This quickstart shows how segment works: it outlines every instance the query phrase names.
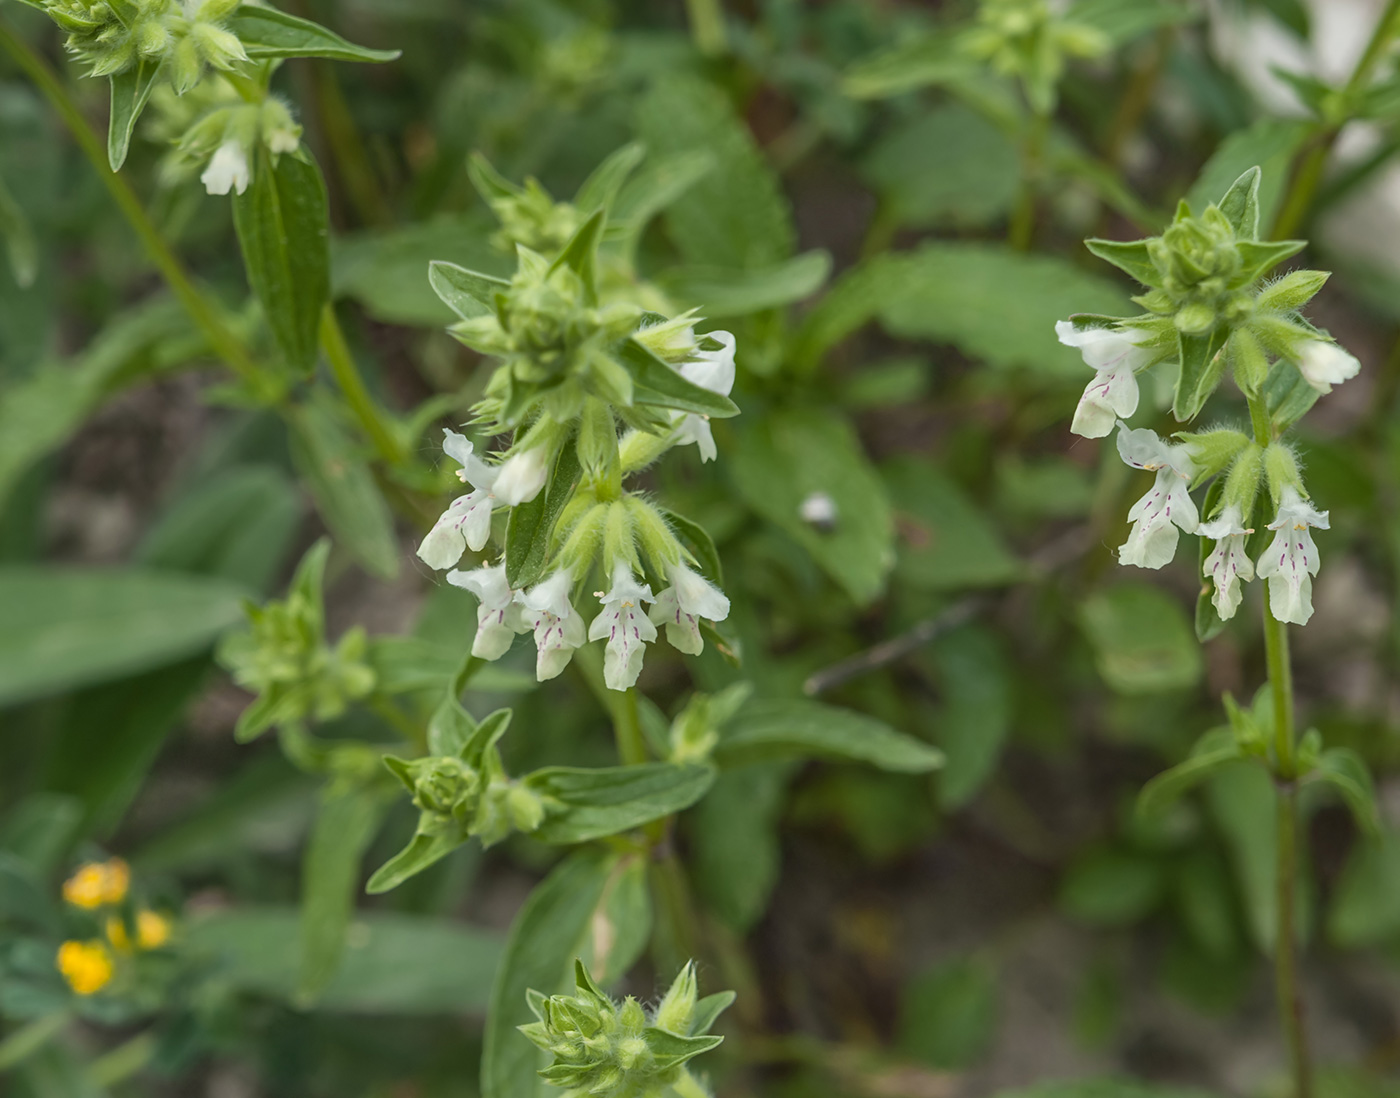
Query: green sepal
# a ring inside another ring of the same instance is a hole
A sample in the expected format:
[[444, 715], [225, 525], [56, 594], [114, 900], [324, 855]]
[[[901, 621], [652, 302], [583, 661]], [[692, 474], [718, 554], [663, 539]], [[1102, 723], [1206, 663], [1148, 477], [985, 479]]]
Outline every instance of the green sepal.
[[1225, 367], [1225, 357], [1221, 354], [1229, 334], [1229, 328], [1218, 328], [1201, 336], [1179, 332], [1178, 339], [1180, 369], [1173, 402], [1173, 414], [1178, 422], [1188, 422], [1196, 417], [1220, 382]]
[[1297, 254], [1307, 246], [1307, 242], [1302, 240], [1288, 240], [1290, 241], [1264, 242], [1240, 241], [1237, 246], [1241, 259], [1241, 268], [1232, 280], [1232, 284], [1239, 286], [1248, 286], [1265, 276], [1279, 264]]
[[1235, 429], [1222, 428], [1204, 432], [1179, 432], [1174, 436], [1189, 445], [1192, 460], [1199, 469], [1192, 485], [1193, 490], [1234, 462], [1236, 457], [1251, 441], [1247, 435]]
[[413, 776], [410, 761], [394, 756], [386, 755], [381, 758], [384, 765], [406, 787], [410, 794], [416, 793], [416, 783]]
[[1099, 258], [1117, 267], [1144, 285], [1155, 286], [1160, 278], [1160, 273], [1150, 257], [1149, 248], [1150, 241], [1146, 239], [1132, 242], [1121, 242], [1092, 238], [1084, 242], [1089, 251]]
[[1230, 223], [1241, 242], [1258, 241], [1260, 216], [1259, 194], [1262, 172], [1258, 166], [1253, 166], [1238, 177], [1216, 205]]
[[1227, 355], [1235, 382], [1242, 392], [1251, 398], [1256, 397], [1268, 377], [1269, 365], [1268, 356], [1258, 339], [1248, 327], [1241, 327], [1231, 333], [1227, 347]]
[[560, 514], [573, 494], [582, 474], [574, 441], [570, 436], [559, 448], [546, 486], [534, 499], [511, 510], [507, 528], [505, 560], [508, 581], [513, 590], [528, 587], [539, 581], [549, 560], [550, 542]]
[[377, 50], [354, 45], [328, 29], [313, 22], [272, 8], [243, 3], [228, 20], [228, 28], [242, 43], [249, 58], [255, 60], [309, 57], [352, 62], [386, 62], [396, 60], [402, 53], [397, 50]]
[[1142, 815], [1154, 815], [1159, 814], [1220, 769], [1245, 757], [1233, 730], [1227, 726], [1208, 731], [1195, 744], [1186, 760], [1151, 779], [1144, 787], [1137, 800], [1137, 810]]
[[1268, 311], [1293, 312], [1302, 308], [1320, 291], [1330, 277], [1330, 272], [1303, 269], [1291, 271], [1263, 287], [1254, 302], [1259, 310]]
[[[1216, 609], [1212, 600], [1213, 585], [1208, 579], [1203, 582], [1196, 601], [1194, 620], [1195, 631], [1199, 642], [1204, 643], [1212, 639], [1223, 631], [1226, 625]], [[1224, 489], [1224, 482], [1218, 478], [1208, 487], [1200, 513], [1204, 521], [1210, 519], [1218, 509]], [[1205, 563], [1213, 548], [1211, 539], [1198, 536], [1198, 557], [1197, 576], [1204, 576]]]
[[464, 321], [494, 314], [496, 307], [496, 295], [509, 292], [510, 282], [444, 261], [435, 260], [429, 263], [429, 282], [439, 298]]

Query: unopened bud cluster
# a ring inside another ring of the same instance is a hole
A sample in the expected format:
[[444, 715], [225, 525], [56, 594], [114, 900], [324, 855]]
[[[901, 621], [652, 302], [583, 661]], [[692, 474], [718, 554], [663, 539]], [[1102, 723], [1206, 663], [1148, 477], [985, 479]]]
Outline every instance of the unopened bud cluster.
[[478, 768], [459, 756], [422, 757], [411, 761], [387, 756], [384, 763], [405, 784], [421, 814], [417, 834], [448, 837], [458, 841], [477, 836], [488, 847], [506, 837], [513, 830], [529, 833], [539, 828], [545, 817], [544, 800], [522, 783], [508, 778], [501, 767], [498, 753], [491, 749], [485, 753]]
[[971, 56], [987, 61], [1001, 74], [1018, 78], [1022, 83], [1032, 107], [1039, 113], [1048, 113], [1056, 103], [1056, 88], [1069, 58], [1094, 58], [1106, 53], [1111, 43], [1098, 29], [1059, 15], [1050, 0], [982, 0], [976, 25], [964, 36], [964, 48]]
[[722, 1043], [722, 1037], [704, 1035], [718, 1010], [706, 1010], [703, 1018], [696, 1015], [710, 1000], [698, 1003], [694, 965], [686, 965], [656, 1009], [650, 1013], [630, 995], [619, 1005], [597, 987], [582, 962], [577, 962], [575, 995], [546, 997], [531, 992], [530, 1006], [539, 1021], [519, 1027], [524, 1035], [554, 1058], [552, 1064], [538, 1073], [548, 1082], [573, 1094], [607, 1098], [657, 1098], [684, 1075], [686, 1062]]
[[[1080, 317], [1056, 325], [1061, 342], [1078, 349], [1095, 374], [1077, 408], [1071, 430], [1087, 438], [1104, 437], [1118, 425], [1117, 448], [1126, 465], [1156, 473], [1153, 487], [1127, 514], [1133, 529], [1119, 552], [1120, 563], [1156, 569], [1173, 559], [1179, 532], [1198, 535], [1215, 543], [1202, 564], [1219, 619], [1232, 618], [1242, 600], [1242, 586], [1257, 576], [1268, 579], [1271, 613], [1281, 621], [1304, 625], [1312, 615], [1311, 582], [1320, 565], [1310, 529], [1328, 529], [1329, 514], [1312, 506], [1293, 449], [1277, 439], [1317, 397], [1359, 372], [1359, 362], [1301, 317], [1300, 310], [1326, 282], [1325, 273], [1299, 270], [1269, 282], [1268, 272], [1303, 247], [1303, 242], [1266, 243], [1258, 241], [1258, 169], [1252, 169], [1197, 219], [1183, 202], [1173, 225], [1160, 237], [1132, 243], [1088, 241], [1091, 250], [1143, 281], [1150, 289], [1134, 300], [1149, 312], [1134, 318]], [[1131, 430], [1122, 422], [1138, 408], [1137, 373], [1175, 358], [1178, 372], [1174, 409], [1179, 420], [1194, 419], [1229, 371], [1250, 405], [1255, 435], [1229, 427], [1178, 435], [1174, 445], [1147, 429]], [[1190, 492], [1215, 477], [1203, 521]], [[1264, 526], [1275, 535], [1268, 544], [1250, 539]], [[1255, 516], [1266, 494], [1273, 510]]]

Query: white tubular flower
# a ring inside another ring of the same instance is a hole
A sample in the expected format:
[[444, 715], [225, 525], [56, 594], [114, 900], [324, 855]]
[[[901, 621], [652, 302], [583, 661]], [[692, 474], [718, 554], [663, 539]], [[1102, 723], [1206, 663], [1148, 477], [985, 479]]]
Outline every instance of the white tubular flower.
[[494, 567], [485, 567], [465, 572], [457, 570], [450, 571], [445, 578], [449, 583], [472, 592], [479, 599], [478, 626], [471, 652], [474, 657], [493, 661], [501, 657], [510, 647], [515, 634], [526, 631], [529, 627], [522, 619], [515, 592], [511, 589], [507, 580], [505, 566], [501, 564]]
[[[677, 371], [689, 381], [707, 390], [726, 396], [730, 394], [736, 378], [735, 354], [736, 340], [728, 331], [713, 331], [701, 338], [712, 338], [721, 344], [721, 349], [716, 351], [694, 351], [691, 359], [677, 365]], [[680, 416], [676, 422], [675, 445], [696, 443], [703, 463], [717, 458], [717, 451], [708, 417], [691, 413]]]
[[200, 178], [208, 194], [224, 196], [235, 190], [240, 196], [245, 192], [250, 182], [250, 168], [245, 150], [238, 140], [230, 138], [219, 146]]
[[703, 650], [703, 640], [700, 633], [699, 620], [721, 621], [728, 617], [730, 606], [729, 598], [681, 561], [668, 566], [668, 577], [672, 584], [659, 593], [649, 613], [650, 621], [658, 626], [665, 625], [668, 642], [679, 651], [698, 656]]
[[1058, 321], [1055, 327], [1060, 343], [1079, 349], [1086, 364], [1096, 371], [1096, 376], [1085, 388], [1071, 425], [1072, 432], [1086, 438], [1103, 438], [1111, 432], [1117, 419], [1130, 417], [1138, 408], [1139, 394], [1135, 373], [1153, 361], [1154, 353], [1138, 342], [1152, 338], [1150, 333], [1138, 329], [1076, 328], [1071, 321]]
[[582, 619], [568, 600], [573, 581], [567, 571], [558, 571], [548, 579], [517, 596], [522, 608], [522, 620], [527, 628], [532, 628], [537, 649], [537, 680], [543, 682], [560, 674], [572, 659], [573, 651], [585, 643], [586, 638]]
[[496, 497], [504, 506], [513, 507], [532, 501], [544, 487], [548, 476], [548, 455], [542, 447], [537, 447], [517, 453], [510, 457], [499, 466], [493, 490]]
[[635, 684], [643, 664], [645, 644], [656, 640], [656, 628], [641, 608], [641, 603], [654, 601], [649, 586], [637, 583], [628, 565], [620, 560], [615, 566], [612, 590], [597, 595], [604, 607], [591, 624], [588, 635], [589, 640], [607, 640], [604, 673], [607, 687], [618, 691], [629, 689]]
[[1127, 516], [1133, 526], [1127, 541], [1119, 550], [1120, 564], [1153, 569], [1160, 569], [1173, 558], [1178, 542], [1178, 530], [1195, 534], [1199, 521], [1197, 509], [1189, 494], [1189, 483], [1196, 470], [1186, 445], [1170, 445], [1149, 429], [1130, 430], [1121, 424], [1117, 438], [1120, 455], [1127, 465], [1158, 473], [1153, 488], [1136, 503]]
[[1331, 341], [1325, 340], [1308, 340], [1300, 346], [1296, 363], [1300, 372], [1309, 385], [1324, 395], [1331, 392], [1332, 387], [1356, 376], [1360, 370], [1359, 360]]
[[431, 567], [437, 569], [450, 568], [458, 562], [466, 547], [476, 552], [484, 547], [490, 537], [491, 513], [498, 500], [494, 492], [501, 470], [489, 465], [474, 455], [472, 442], [457, 432], [445, 430], [444, 453], [460, 464], [457, 475], [463, 482], [471, 484], [475, 491], [454, 500], [422, 542], [417, 552], [418, 556]]
[[1269, 580], [1270, 611], [1281, 622], [1305, 625], [1313, 613], [1311, 597], [1312, 577], [1319, 572], [1320, 558], [1309, 528], [1330, 529], [1329, 512], [1319, 512], [1292, 487], [1285, 487], [1276, 520], [1267, 527], [1277, 532], [1274, 540], [1261, 556], [1258, 567], [1258, 575]]
[[1240, 508], [1233, 504], [1226, 507], [1215, 520], [1199, 525], [1198, 534], [1216, 541], [1216, 546], [1204, 562], [1203, 575], [1214, 584], [1213, 603], [1222, 621], [1233, 617], [1242, 599], [1242, 584], [1254, 579], [1255, 569], [1246, 552], [1246, 538], [1255, 531], [1244, 527]]

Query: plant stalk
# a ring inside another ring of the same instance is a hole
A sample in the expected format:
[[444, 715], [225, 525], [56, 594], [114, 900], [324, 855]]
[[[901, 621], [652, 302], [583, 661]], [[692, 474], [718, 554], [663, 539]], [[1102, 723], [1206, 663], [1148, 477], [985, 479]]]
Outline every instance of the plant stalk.
[[622, 693], [618, 703], [612, 710], [615, 738], [621, 762], [625, 765], [640, 765], [648, 762], [648, 753], [640, 722], [638, 703], [635, 688], [631, 688]]
[[319, 341], [337, 384], [354, 414], [382, 459], [391, 466], [402, 464], [407, 456], [402, 443], [382, 417], [378, 406], [363, 382], [336, 316], [333, 305], [327, 304], [323, 311], [320, 326]]
[[1044, 147], [1050, 120], [1048, 114], [1036, 112], [1031, 117], [1022, 145], [1022, 177], [1020, 190], [1008, 228], [1008, 243], [1018, 251], [1029, 251], [1033, 243], [1036, 224], [1037, 202], [1044, 157]]
[[133, 189], [110, 167], [104, 146], [55, 72], [0, 18], [0, 45], [33, 81], [65, 123], [169, 287], [204, 335], [214, 353], [270, 405], [280, 403], [280, 397], [238, 336], [230, 330], [216, 310], [195, 285], [181, 263], [162, 238]]
[[685, 0], [693, 41], [701, 54], [708, 57], [719, 56], [726, 52], [728, 47], [726, 30], [721, 0]]

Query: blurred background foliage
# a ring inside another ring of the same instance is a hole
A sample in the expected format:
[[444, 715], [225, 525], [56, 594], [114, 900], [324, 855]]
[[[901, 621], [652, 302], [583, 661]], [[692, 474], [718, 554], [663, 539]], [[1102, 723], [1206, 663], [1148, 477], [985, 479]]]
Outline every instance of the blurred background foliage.
[[[1016, 80], [951, 56], [946, 41], [973, 13], [958, 3], [734, 0], [716, 29], [709, 5], [614, 0], [290, 0], [285, 6], [366, 45], [403, 50], [397, 63], [354, 69], [298, 60], [280, 72], [331, 188], [334, 296], [356, 360], [426, 472], [436, 461], [436, 425], [463, 422], [489, 371], [441, 330], [452, 318], [427, 286], [430, 259], [509, 275], [490, 212], [469, 184], [468, 154], [566, 197], [618, 146], [640, 141], [649, 190], [671, 200], [636, 243], [641, 274], [739, 337], [738, 419], [714, 423], [721, 458], [659, 471], [665, 495], [712, 532], [722, 558], [741, 673], [710, 647], [699, 661], [653, 658], [643, 684], [665, 712], [744, 677], [765, 698], [822, 697], [931, 742], [948, 760], [932, 778], [838, 763], [757, 762], [725, 772], [677, 835], [697, 893], [705, 980], [740, 992], [712, 1071], [721, 1095], [1132, 1097], [1137, 1085], [1040, 1081], [1138, 1076], [1153, 1093], [1279, 1093], [1266, 954], [1273, 921], [1272, 793], [1262, 772], [1228, 769], [1162, 817], [1134, 814], [1135, 791], [1216, 722], [1223, 690], [1247, 700], [1263, 674], [1256, 630], [1234, 626], [1201, 648], [1189, 612], [1200, 583], [1190, 567], [1121, 573], [1111, 556], [1133, 483], [1110, 449], [1073, 440], [1066, 428], [1086, 371], [1051, 330], [1069, 312], [1124, 313], [1130, 287], [1083, 251], [1080, 238], [1157, 233], [1180, 194], [1202, 207], [1251, 164], [1264, 167], [1266, 218], [1277, 213], [1294, 166], [1326, 135], [1325, 94], [1347, 76], [1384, 5], [1353, 0], [1080, 0], [1072, 11], [1112, 48], [1069, 66], [1047, 111]], [[556, 855], [527, 837], [460, 851], [392, 894], [360, 900], [318, 994], [307, 995], [298, 901], [320, 793], [270, 742], [236, 746], [231, 731], [248, 699], [213, 662], [214, 642], [242, 619], [241, 599], [281, 595], [302, 553], [326, 529], [335, 537], [325, 596], [330, 631], [413, 638], [406, 664], [431, 694], [471, 643], [474, 603], [412, 557], [424, 515], [390, 509], [368, 446], [329, 397], [301, 436], [233, 391], [31, 83], [0, 59], [0, 220], [11, 263], [0, 272], [0, 999], [2, 1085], [13, 1095], [455, 1095], [475, 1093], [483, 1013], [510, 919]], [[1387, 58], [1366, 125], [1343, 131], [1306, 224], [1313, 264], [1336, 269], [1317, 314], [1366, 367], [1306, 428], [1307, 474], [1334, 517], [1313, 625], [1295, 637], [1300, 704], [1328, 741], [1359, 750], [1377, 774], [1385, 828], [1363, 838], [1333, 799], [1307, 803], [1306, 982], [1328, 1094], [1363, 1097], [1400, 1088], [1400, 844], [1392, 819], [1400, 762], [1396, 690], [1400, 325], [1400, 107]], [[153, 1026], [74, 1003], [51, 963], [66, 924], [57, 887], [76, 860], [119, 852], [148, 892], [178, 910], [192, 969], [168, 977]], [[609, 762], [609, 717], [580, 676], [535, 687], [522, 648], [478, 678], [470, 710], [515, 707], [509, 767]], [[146, 125], [125, 169], [167, 235], [244, 331], [255, 332], [227, 205], [161, 168], [166, 149]], [[361, 880], [401, 844], [411, 807], [365, 804]], [[5, 0], [0, 15], [60, 66], [59, 36], [37, 12]], [[374, 742], [391, 734], [373, 710], [353, 709], [322, 733]], [[105, 124], [106, 88], [68, 69], [85, 114]], [[669, 980], [643, 961], [627, 984], [645, 999]]]

